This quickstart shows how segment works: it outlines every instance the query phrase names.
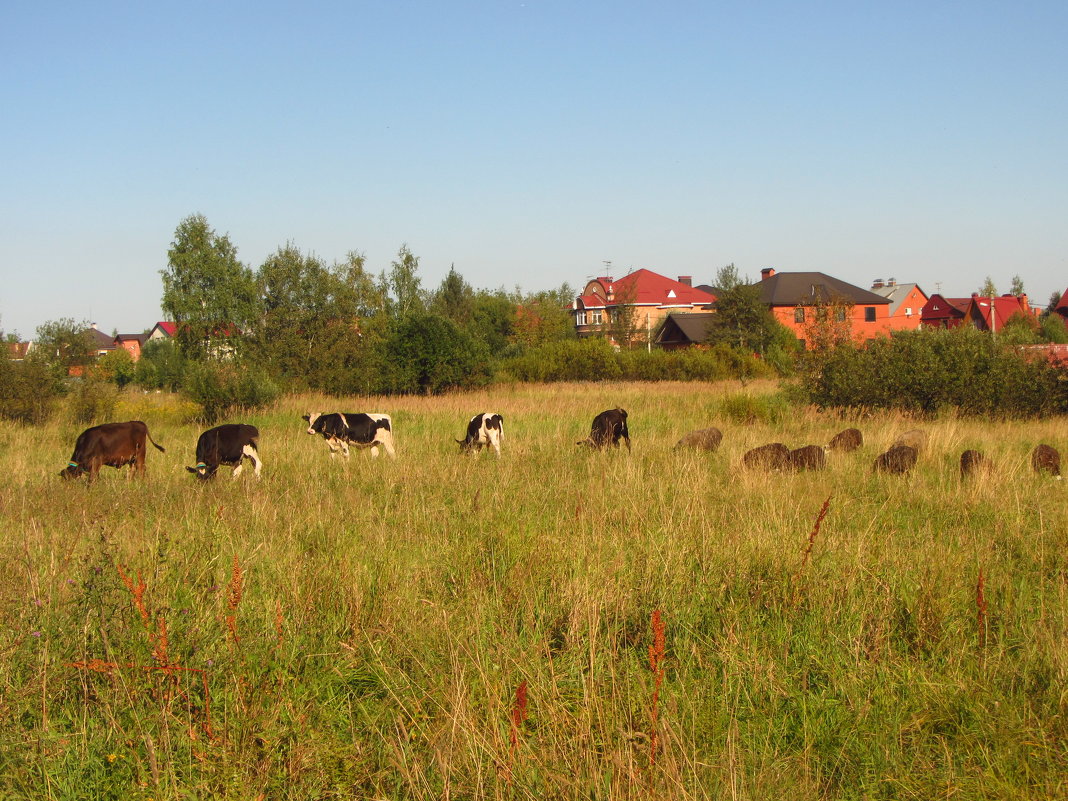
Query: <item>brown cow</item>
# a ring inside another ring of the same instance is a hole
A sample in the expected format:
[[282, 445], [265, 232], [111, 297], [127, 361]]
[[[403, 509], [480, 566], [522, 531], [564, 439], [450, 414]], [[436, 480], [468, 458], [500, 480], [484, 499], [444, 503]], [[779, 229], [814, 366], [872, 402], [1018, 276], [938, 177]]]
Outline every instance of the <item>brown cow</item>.
[[823, 446], [813, 445], [807, 445], [789, 452], [789, 465], [794, 471], [811, 470], [823, 470], [826, 466], [826, 450]]
[[1034, 449], [1031, 456], [1031, 462], [1033, 470], [1037, 473], [1042, 473], [1046, 472], [1059, 479], [1061, 478], [1060, 467], [1060, 456], [1059, 451], [1055, 448], [1046, 444], [1039, 444]]
[[960, 460], [960, 475], [962, 479], [975, 475], [981, 472], [988, 473], [992, 471], [993, 465], [982, 453], [976, 450], [969, 449], [964, 451], [961, 455]]
[[675, 445], [675, 449], [686, 448], [690, 448], [714, 452], [719, 448], [722, 440], [722, 432], [717, 428], [712, 427], [708, 428], [692, 431], [681, 438]]
[[742, 462], [745, 467], [749, 468], [771, 470], [781, 470], [788, 466], [790, 458], [790, 449], [782, 443], [770, 443], [750, 450], [743, 455]]
[[143, 421], [129, 421], [118, 423], [107, 423], [86, 429], [77, 438], [73, 454], [66, 467], [59, 475], [65, 479], [76, 478], [87, 472], [89, 483], [95, 480], [101, 466], [105, 465], [117, 468], [127, 465], [132, 465], [131, 473], [143, 476], [145, 472], [146, 438], [161, 452], [165, 452], [164, 448], [153, 441]]
[[907, 474], [915, 465], [917, 458], [917, 450], [912, 446], [895, 444], [889, 450], [877, 457], [873, 464], [872, 472], [884, 472], [892, 474]]
[[617, 408], [600, 412], [593, 420], [589, 437], [576, 443], [598, 449], [611, 445], [618, 448], [620, 437], [624, 440], [628, 449], [631, 450], [627, 420], [627, 412], [621, 408]]
[[850, 452], [857, 449], [863, 445], [863, 436], [859, 429], [853, 428], [848, 428], [835, 435], [831, 440], [828, 446], [830, 450], [836, 450], [846, 452]]

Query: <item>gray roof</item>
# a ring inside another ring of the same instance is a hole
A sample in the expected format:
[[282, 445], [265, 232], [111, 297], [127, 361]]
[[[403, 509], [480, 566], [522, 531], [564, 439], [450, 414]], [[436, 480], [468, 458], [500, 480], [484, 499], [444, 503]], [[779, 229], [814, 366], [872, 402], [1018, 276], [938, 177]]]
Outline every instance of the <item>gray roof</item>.
[[[871, 292], [881, 296], [890, 300], [890, 315], [892, 316], [896, 314], [901, 304], [912, 289], [917, 287], [918, 285], [914, 283], [896, 283], [893, 285], [888, 285], [878, 288], [873, 288]], [[919, 314], [919, 308], [915, 312]]]
[[837, 300], [845, 300], [857, 305], [886, 305], [891, 301], [874, 293], [820, 272], [781, 272], [761, 280], [758, 284], [761, 289], [761, 301], [767, 304], [781, 306], [813, 305], [831, 303]]

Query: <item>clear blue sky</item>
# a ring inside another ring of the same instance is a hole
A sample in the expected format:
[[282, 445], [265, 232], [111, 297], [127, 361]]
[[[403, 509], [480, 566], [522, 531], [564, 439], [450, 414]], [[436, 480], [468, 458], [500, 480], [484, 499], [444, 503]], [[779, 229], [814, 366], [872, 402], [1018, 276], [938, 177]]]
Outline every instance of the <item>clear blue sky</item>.
[[55, 3], [6, 2], [0, 12], [0, 145], [0, 327], [30, 337], [39, 323], [62, 317], [95, 320], [104, 331], [139, 332], [160, 318], [161, 270], [178, 221], [198, 212], [236, 244], [241, 259], [254, 268], [287, 240], [329, 261], [362, 250], [375, 274], [386, 268], [404, 242], [420, 259], [424, 286], [436, 286], [452, 264], [474, 287], [543, 289], [601, 274], [608, 259], [616, 276], [638, 267], [708, 282], [730, 261], [755, 280], [761, 268], [820, 270], [865, 287], [876, 277], [918, 282], [929, 293], [970, 294], [989, 273], [1003, 292], [1016, 272], [1037, 302], [1068, 283], [1068, 2], [635, 2], [575, 1], [270, 3]]

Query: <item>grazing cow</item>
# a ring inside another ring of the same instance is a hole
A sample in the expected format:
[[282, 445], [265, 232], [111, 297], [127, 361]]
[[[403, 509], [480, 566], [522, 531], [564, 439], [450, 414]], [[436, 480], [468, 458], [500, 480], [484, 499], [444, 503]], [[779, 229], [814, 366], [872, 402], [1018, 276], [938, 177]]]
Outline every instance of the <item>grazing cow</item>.
[[828, 446], [830, 450], [834, 450], [846, 452], [850, 452], [860, 448], [863, 444], [863, 436], [859, 429], [853, 428], [847, 428], [834, 436], [831, 440]]
[[823, 470], [826, 466], [826, 458], [827, 448], [813, 444], [789, 451], [789, 465], [794, 471], [811, 470]]
[[696, 430], [689, 433], [682, 437], [675, 445], [675, 449], [686, 448], [690, 448], [714, 452], [719, 448], [722, 440], [722, 432], [717, 428], [711, 427], [704, 429]]
[[1031, 462], [1033, 470], [1037, 473], [1047, 472], [1051, 475], [1059, 479], [1061, 478], [1060, 467], [1060, 455], [1058, 450], [1051, 446], [1044, 444], [1039, 444], [1034, 449], [1031, 456]]
[[770, 443], [750, 450], [743, 455], [742, 462], [745, 467], [749, 468], [771, 470], [782, 470], [790, 464], [790, 449], [782, 443]]
[[379, 445], [392, 457], [396, 456], [394, 446], [391, 419], [389, 415], [377, 413], [334, 413], [328, 414], [310, 413], [302, 417], [308, 424], [307, 434], [319, 434], [325, 439], [330, 449], [332, 459], [340, 450], [347, 460], [350, 456], [349, 445], [370, 448], [372, 457], [377, 457]]
[[915, 465], [917, 458], [917, 452], [916, 448], [906, 445], [895, 444], [887, 451], [877, 457], [873, 464], [872, 472], [883, 472], [893, 474], [907, 474]]
[[211, 479], [216, 473], [220, 465], [234, 466], [232, 476], [235, 480], [242, 471], [245, 457], [253, 463], [255, 476], [259, 478], [262, 463], [258, 455], [259, 430], [254, 426], [245, 424], [224, 424], [203, 432], [199, 437], [196, 448], [197, 466], [185, 468], [203, 480]]
[[981, 472], [988, 473], [992, 471], [993, 467], [992, 463], [980, 451], [970, 449], [965, 451], [961, 454], [959, 466], [961, 479], [963, 479]]
[[919, 429], [913, 429], [902, 434], [895, 440], [894, 445], [908, 446], [914, 449], [918, 455], [926, 449], [928, 442], [928, 436], [927, 432]]
[[460, 445], [461, 452], [480, 452], [483, 447], [491, 447], [499, 458], [501, 454], [501, 443], [503, 439], [503, 416], [495, 413], [483, 413], [473, 416], [467, 426], [466, 438], [462, 440], [456, 440]]
[[105, 465], [117, 468], [131, 464], [131, 474], [145, 475], [146, 439], [161, 452], [165, 452], [164, 448], [153, 441], [143, 421], [129, 421], [118, 423], [108, 423], [88, 428], [78, 436], [73, 453], [67, 467], [59, 475], [65, 479], [76, 478], [87, 472], [89, 483], [95, 480], [101, 466]]
[[621, 408], [617, 408], [600, 412], [593, 420], [589, 437], [585, 440], [575, 443], [598, 449], [604, 448], [610, 444], [618, 449], [620, 437], [624, 440], [629, 451], [631, 447], [627, 422], [627, 412]]

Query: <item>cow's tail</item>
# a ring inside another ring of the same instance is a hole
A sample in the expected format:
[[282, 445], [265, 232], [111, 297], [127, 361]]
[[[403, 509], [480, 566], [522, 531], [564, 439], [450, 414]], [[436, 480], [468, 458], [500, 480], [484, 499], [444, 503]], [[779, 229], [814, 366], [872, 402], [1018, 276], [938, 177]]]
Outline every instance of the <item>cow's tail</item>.
[[166, 452], [165, 448], [155, 442], [148, 431], [146, 426], [146, 435], [153, 446], [161, 452]]

